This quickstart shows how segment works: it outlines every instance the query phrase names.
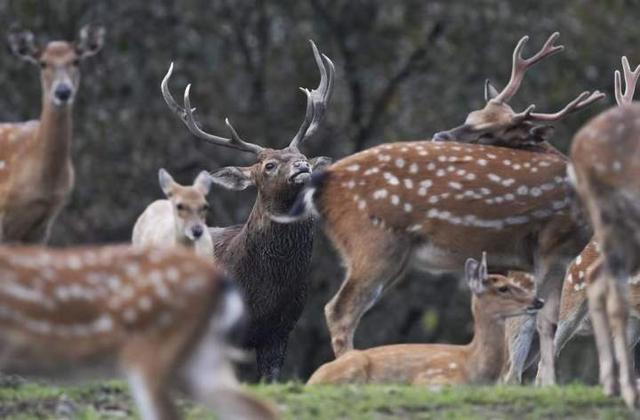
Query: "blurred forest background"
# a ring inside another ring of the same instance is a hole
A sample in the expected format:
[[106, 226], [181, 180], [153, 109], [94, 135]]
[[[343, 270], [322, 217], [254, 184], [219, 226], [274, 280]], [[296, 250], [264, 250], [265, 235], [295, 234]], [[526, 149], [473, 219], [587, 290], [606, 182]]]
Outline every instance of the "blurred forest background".
[[[172, 88], [178, 98], [187, 82], [193, 82], [192, 99], [207, 130], [226, 135], [223, 118], [228, 115], [243, 137], [265, 146], [282, 147], [291, 140], [304, 116], [305, 98], [296, 87], [315, 87], [319, 77], [307, 40], [312, 39], [336, 63], [337, 81], [326, 121], [318, 135], [305, 146], [308, 157], [320, 154], [339, 158], [381, 142], [426, 139], [436, 131], [460, 124], [468, 112], [483, 105], [483, 81], [488, 77], [500, 88], [509, 78], [511, 53], [520, 36], [531, 35], [525, 56], [538, 49], [552, 32], [559, 31], [566, 50], [532, 69], [513, 104], [518, 110], [533, 102], [540, 111], [551, 112], [561, 108], [583, 90], [599, 89], [609, 94], [613, 87], [613, 70], [620, 67], [620, 55], [627, 55], [633, 65], [640, 63], [640, 9], [636, 0], [400, 0], [306, 0], [302, 1], [226, 0], [12, 0], [0, 0], [0, 21], [3, 32], [16, 23], [35, 32], [40, 40], [73, 39], [82, 25], [93, 21], [108, 28], [104, 51], [83, 64], [80, 94], [76, 101], [73, 155], [77, 173], [76, 189], [53, 230], [52, 244], [63, 245], [128, 241], [134, 220], [149, 202], [161, 196], [156, 171], [165, 166], [179, 182], [190, 183], [200, 170], [247, 164], [251, 156], [199, 143], [167, 108], [158, 88], [171, 60], [176, 62]], [[358, 347], [400, 342], [466, 342], [472, 333], [467, 293], [453, 277], [411, 273], [364, 317], [355, 341]], [[309, 280], [312, 286], [308, 305], [290, 341], [285, 377], [304, 379], [321, 363], [332, 358], [322, 307], [336, 291], [343, 276], [339, 261], [327, 240], [319, 235]], [[37, 118], [41, 101], [38, 70], [12, 57], [8, 51], [0, 55], [0, 117], [4, 122]], [[256, 192], [235, 193], [215, 188], [209, 197], [213, 210], [208, 223], [221, 226], [245, 221]], [[573, 345], [564, 353], [562, 373], [564, 379], [576, 376], [594, 382], [597, 370], [591, 338]], [[585, 120], [614, 102], [610, 97], [558, 124], [553, 143], [565, 151], [573, 134]]]

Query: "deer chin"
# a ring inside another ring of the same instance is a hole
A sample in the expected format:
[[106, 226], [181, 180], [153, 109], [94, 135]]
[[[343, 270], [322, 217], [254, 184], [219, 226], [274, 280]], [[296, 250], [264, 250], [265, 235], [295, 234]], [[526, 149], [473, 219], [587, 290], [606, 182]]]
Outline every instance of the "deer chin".
[[302, 171], [294, 173], [289, 179], [289, 182], [295, 184], [303, 184], [310, 180], [311, 174], [309, 171]]

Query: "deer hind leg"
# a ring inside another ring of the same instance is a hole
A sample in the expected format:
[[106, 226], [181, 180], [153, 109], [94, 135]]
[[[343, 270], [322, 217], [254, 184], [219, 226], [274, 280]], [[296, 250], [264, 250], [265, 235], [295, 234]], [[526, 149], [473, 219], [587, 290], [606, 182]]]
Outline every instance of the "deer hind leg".
[[610, 396], [616, 394], [617, 390], [615, 382], [615, 366], [613, 352], [613, 344], [611, 338], [611, 331], [607, 314], [607, 279], [600, 273], [587, 288], [588, 304], [598, 353], [599, 363], [599, 374], [600, 382], [603, 386], [605, 394]]
[[166, 390], [164, 381], [158, 381], [152, 371], [144, 366], [132, 366], [126, 369], [128, 382], [135, 401], [139, 411], [140, 417], [144, 420], [171, 420], [180, 418]]
[[341, 247], [343, 258], [347, 266], [347, 274], [338, 292], [325, 307], [325, 316], [331, 336], [334, 353], [337, 358], [346, 352], [353, 349], [353, 337], [358, 324], [363, 315], [372, 307], [385, 289], [404, 273], [410, 255], [411, 247], [408, 239], [391, 233], [382, 229], [369, 227], [363, 234], [344, 242], [348, 247]]
[[629, 344], [627, 337], [627, 331], [629, 311], [626, 296], [627, 282], [628, 276], [620, 276], [617, 280], [613, 279], [608, 283], [607, 296], [607, 313], [612, 333], [614, 350], [618, 367], [618, 371], [620, 390], [623, 398], [627, 405], [632, 408], [638, 408], [638, 393], [635, 382], [635, 376], [632, 365]]

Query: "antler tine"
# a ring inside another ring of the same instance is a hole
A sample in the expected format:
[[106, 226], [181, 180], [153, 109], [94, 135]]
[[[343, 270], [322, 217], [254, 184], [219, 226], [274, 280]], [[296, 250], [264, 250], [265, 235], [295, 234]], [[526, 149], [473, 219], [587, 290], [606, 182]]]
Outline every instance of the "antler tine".
[[510, 80], [503, 90], [492, 100], [496, 102], [503, 103], [508, 102], [515, 94], [518, 90], [525, 74], [528, 69], [543, 59], [563, 50], [565, 46], [559, 45], [553, 45], [559, 36], [559, 32], [554, 32], [547, 40], [541, 49], [533, 56], [527, 59], [522, 58], [522, 51], [529, 37], [525, 36], [520, 39], [513, 52], [512, 63], [512, 70]]
[[196, 122], [194, 114], [195, 108], [191, 108], [190, 97], [190, 92], [191, 84], [188, 84], [184, 93], [184, 109], [186, 116], [184, 121], [191, 133], [199, 138], [214, 144], [226, 147], [257, 154], [264, 150], [261, 146], [246, 142], [240, 138], [228, 119], [228, 118], [224, 120], [231, 133], [231, 139], [222, 137], [207, 133], [200, 128]]
[[190, 99], [190, 83], [186, 88], [184, 94], [184, 107], [180, 106], [175, 100], [169, 89], [168, 84], [173, 71], [173, 61], [161, 83], [161, 89], [163, 97], [169, 108], [178, 116], [194, 135], [213, 144], [257, 154], [264, 149], [260, 146], [243, 141], [239, 136], [227, 118], [225, 122], [231, 133], [232, 138], [230, 139], [209, 134], [200, 129], [194, 117], [195, 108], [191, 108]]
[[573, 112], [577, 111], [606, 96], [605, 94], [596, 90], [592, 94], [588, 91], [583, 92], [570, 102], [561, 110], [555, 113], [530, 113], [529, 118], [533, 120], [544, 121], [555, 121], [560, 119]]
[[635, 70], [631, 71], [630, 65], [626, 56], [622, 56], [622, 63], [625, 82], [625, 92], [623, 95], [622, 92], [621, 79], [620, 72], [616, 70], [614, 74], [614, 79], [615, 85], [614, 90], [617, 104], [621, 106], [625, 104], [629, 104], [632, 102], [638, 79], [640, 76], [640, 65], [637, 66]]
[[289, 148], [298, 149], [302, 143], [316, 132], [318, 127], [324, 116], [328, 102], [332, 93], [334, 81], [335, 67], [332, 61], [324, 54], [320, 54], [314, 42], [310, 40], [311, 45], [316, 63], [319, 69], [321, 77], [320, 82], [317, 88], [312, 90], [304, 88], [299, 88], [304, 92], [307, 97], [307, 102], [305, 118], [298, 131], [290, 143]]

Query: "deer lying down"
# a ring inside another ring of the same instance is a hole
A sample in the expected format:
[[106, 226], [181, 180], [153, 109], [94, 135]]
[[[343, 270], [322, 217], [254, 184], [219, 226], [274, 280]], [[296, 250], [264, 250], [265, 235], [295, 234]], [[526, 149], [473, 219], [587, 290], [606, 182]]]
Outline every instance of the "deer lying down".
[[275, 417], [270, 407], [239, 390], [225, 350], [224, 335], [240, 317], [243, 310], [239, 294], [212, 263], [183, 249], [144, 249], [120, 246], [53, 250], [34, 247], [0, 248], [0, 264], [2, 275], [0, 286], [0, 371], [11, 374], [34, 375], [56, 379], [73, 379], [91, 376], [125, 375], [143, 420], [177, 418], [169, 393], [171, 385], [177, 385], [190, 396], [215, 410], [222, 419], [267, 419]]
[[469, 258], [465, 266], [465, 275], [472, 293], [472, 310], [474, 318], [474, 339], [467, 345], [425, 344], [410, 344], [383, 346], [361, 351], [355, 350], [348, 352], [336, 360], [320, 367], [309, 380], [307, 384], [374, 383], [400, 383], [416, 385], [493, 383], [499, 378], [505, 356], [505, 318], [538, 310], [542, 307], [542, 302], [535, 297], [534, 281], [519, 283], [500, 275], [488, 275], [485, 255], [481, 263]]
[[160, 168], [159, 173], [160, 185], [167, 199], [153, 201], [139, 217], [134, 226], [132, 238], [132, 243], [137, 246], [158, 246], [171, 247], [177, 245], [182, 245], [195, 250], [196, 254], [208, 258], [213, 257], [213, 243], [206, 226], [206, 215], [209, 208], [206, 198], [211, 186], [212, 181], [211, 177], [206, 171], [202, 171], [195, 180], [192, 186], [183, 186], [175, 182], [166, 170]]

